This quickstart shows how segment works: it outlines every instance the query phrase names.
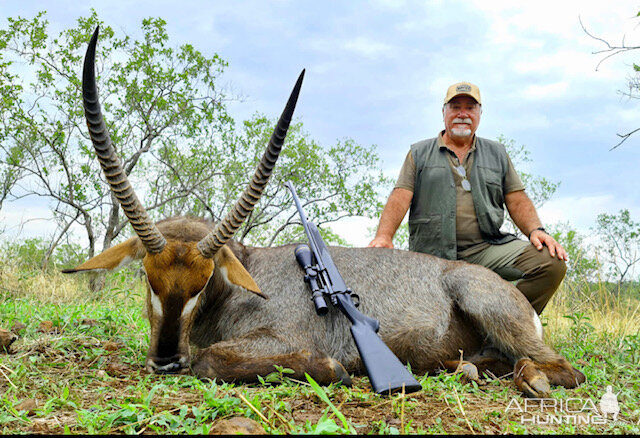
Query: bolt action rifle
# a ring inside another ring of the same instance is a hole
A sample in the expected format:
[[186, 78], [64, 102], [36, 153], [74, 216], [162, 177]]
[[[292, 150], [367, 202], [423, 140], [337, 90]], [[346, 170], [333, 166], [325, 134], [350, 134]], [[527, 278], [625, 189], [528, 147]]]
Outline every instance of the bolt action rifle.
[[291, 181], [284, 184], [291, 192], [309, 243], [298, 245], [295, 249], [296, 260], [305, 272], [305, 280], [311, 288], [313, 301], [318, 315], [323, 316], [329, 312], [324, 296], [347, 317], [351, 323], [351, 332], [374, 391], [386, 395], [403, 390], [406, 394], [422, 389], [420, 384], [386, 345], [377, 334], [380, 326], [379, 321], [363, 314], [357, 310], [354, 298], [359, 302], [359, 298], [346, 285], [333, 261], [315, 224], [307, 220]]

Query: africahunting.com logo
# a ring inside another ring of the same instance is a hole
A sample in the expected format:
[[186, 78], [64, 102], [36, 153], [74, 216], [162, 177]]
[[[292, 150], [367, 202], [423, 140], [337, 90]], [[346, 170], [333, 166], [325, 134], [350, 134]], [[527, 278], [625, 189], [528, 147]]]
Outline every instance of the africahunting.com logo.
[[513, 398], [506, 409], [506, 413], [515, 413], [520, 415], [520, 423], [525, 424], [539, 425], [570, 424], [576, 425], [587, 424], [606, 424], [609, 419], [616, 421], [620, 410], [617, 395], [613, 393], [612, 386], [607, 386], [606, 392], [601, 398], [597, 406], [592, 399], [574, 398], [563, 399], [540, 398], [525, 399], [521, 401]]

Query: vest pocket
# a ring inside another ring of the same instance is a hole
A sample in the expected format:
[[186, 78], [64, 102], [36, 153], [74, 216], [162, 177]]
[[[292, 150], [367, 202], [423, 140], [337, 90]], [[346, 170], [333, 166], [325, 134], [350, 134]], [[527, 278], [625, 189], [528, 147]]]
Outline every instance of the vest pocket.
[[431, 214], [430, 216], [409, 220], [409, 227], [410, 234], [409, 241], [409, 246], [411, 251], [427, 253], [438, 256], [442, 255], [443, 246], [442, 239], [442, 214]]
[[488, 199], [493, 207], [502, 210], [504, 202], [504, 194], [502, 176], [499, 169], [481, 166], [478, 166], [481, 176], [480, 182], [485, 181], [485, 186], [487, 191]]
[[495, 210], [477, 216], [480, 228], [485, 234], [485, 238], [489, 239], [490, 243], [498, 243], [497, 240], [503, 239], [506, 234], [499, 230], [504, 222], [504, 212], [502, 211]]

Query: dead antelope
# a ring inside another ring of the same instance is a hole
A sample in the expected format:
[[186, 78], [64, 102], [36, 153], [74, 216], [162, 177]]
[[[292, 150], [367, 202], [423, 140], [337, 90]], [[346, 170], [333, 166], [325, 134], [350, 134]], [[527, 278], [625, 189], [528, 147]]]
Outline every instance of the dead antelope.
[[[297, 83], [256, 174], [241, 199], [223, 221], [214, 226], [206, 221], [182, 217], [167, 219], [154, 224], [135, 195], [114, 152], [100, 110], [94, 76], [95, 34], [86, 53], [83, 80], [84, 106], [92, 142], [111, 187], [138, 235], [113, 247], [68, 272], [115, 269], [132, 260], [142, 259], [148, 283], [147, 304], [151, 330], [151, 339], [146, 364], [151, 371], [172, 372], [193, 370], [197, 375], [229, 381], [253, 381], [269, 373], [278, 365], [294, 369], [294, 378], [303, 378], [305, 372], [321, 383], [350, 382], [350, 374], [364, 371], [349, 332], [349, 322], [334, 308], [323, 318], [316, 316], [303, 276], [294, 256], [293, 245], [274, 248], [247, 247], [230, 239], [257, 201], [277, 158], [303, 78]], [[572, 388], [584, 381], [584, 376], [543, 342], [540, 321], [530, 304], [514, 286], [482, 267], [411, 252], [379, 248], [336, 248], [331, 248], [333, 258], [346, 283], [361, 297], [361, 312], [381, 321], [380, 335], [393, 352], [417, 373], [460, 368], [471, 378], [477, 378], [479, 370], [490, 369], [499, 375], [514, 370], [515, 384], [529, 396], [546, 396], [552, 384]], [[202, 349], [190, 359], [190, 342]], [[462, 349], [466, 360], [458, 361]]]

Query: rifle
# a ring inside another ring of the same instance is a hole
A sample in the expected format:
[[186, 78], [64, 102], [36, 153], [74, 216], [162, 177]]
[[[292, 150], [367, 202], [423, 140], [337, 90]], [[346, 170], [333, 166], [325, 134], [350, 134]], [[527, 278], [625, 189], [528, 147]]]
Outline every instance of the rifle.
[[[332, 305], [338, 308], [351, 322], [351, 332], [374, 391], [379, 394], [389, 394], [400, 391], [411, 393], [422, 389], [420, 384], [386, 345], [377, 334], [380, 326], [379, 321], [361, 313], [356, 307], [359, 303], [359, 297], [348, 288], [333, 261], [315, 224], [307, 220], [291, 181], [284, 184], [291, 192], [309, 243], [299, 245], [294, 249], [297, 262], [305, 272], [305, 280], [311, 288], [313, 301], [318, 315], [323, 316], [328, 313], [325, 295], [329, 298]], [[358, 303], [353, 303], [355, 297]]]

